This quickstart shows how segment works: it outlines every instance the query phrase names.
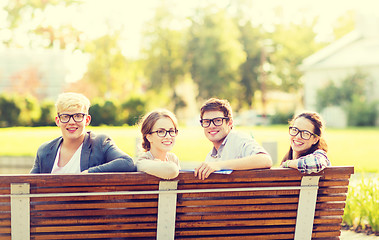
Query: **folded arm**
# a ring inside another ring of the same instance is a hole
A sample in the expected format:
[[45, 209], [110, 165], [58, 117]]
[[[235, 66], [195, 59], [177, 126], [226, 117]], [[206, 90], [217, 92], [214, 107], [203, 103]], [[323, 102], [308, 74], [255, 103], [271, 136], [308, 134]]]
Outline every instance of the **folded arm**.
[[195, 168], [195, 177], [198, 177], [199, 179], [203, 179], [207, 178], [210, 174], [214, 172], [222, 169], [241, 170], [256, 169], [267, 168], [271, 168], [272, 164], [271, 158], [268, 154], [264, 153], [260, 153], [242, 158], [213, 162], [203, 162], [199, 167]]
[[153, 160], [143, 159], [137, 161], [137, 171], [141, 171], [160, 178], [167, 179], [172, 179], [177, 177], [179, 173], [179, 167], [176, 163], [169, 161]]

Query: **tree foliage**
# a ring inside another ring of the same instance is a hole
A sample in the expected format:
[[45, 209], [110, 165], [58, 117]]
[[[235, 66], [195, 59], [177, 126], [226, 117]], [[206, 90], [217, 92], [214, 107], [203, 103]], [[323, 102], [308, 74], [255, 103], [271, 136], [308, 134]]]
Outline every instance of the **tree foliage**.
[[184, 78], [184, 74], [186, 69], [184, 63], [183, 64], [184, 53], [183, 30], [177, 30], [172, 27], [176, 20], [165, 4], [156, 9], [155, 17], [148, 23], [147, 28], [144, 34], [144, 38], [147, 44], [143, 50], [144, 63], [145, 67], [145, 75], [148, 80], [147, 90], [152, 90], [156, 93], [164, 93], [159, 95], [159, 96], [167, 99], [167, 103], [173, 103], [173, 108], [176, 109], [180, 108], [180, 98], [176, 92], [176, 87], [180, 81]]
[[342, 106], [346, 111], [348, 119], [348, 125], [353, 126], [374, 126], [378, 113], [377, 109], [378, 103], [372, 101], [366, 96], [370, 96], [371, 84], [366, 73], [364, 73], [359, 70], [343, 79], [338, 85], [332, 81], [326, 86], [318, 90], [317, 95], [317, 107], [318, 111], [322, 111], [325, 108], [331, 106]]
[[329, 106], [345, 106], [353, 102], [353, 98], [357, 97], [365, 100], [370, 84], [367, 78], [367, 74], [360, 71], [357, 71], [343, 79], [338, 85], [334, 81], [330, 81], [329, 84], [322, 88], [317, 91], [317, 107], [318, 111], [322, 111], [325, 108]]
[[254, 96], [256, 91], [260, 89], [259, 77], [260, 73], [261, 60], [262, 48], [260, 45], [263, 37], [260, 32], [259, 28], [254, 28], [251, 23], [249, 20], [239, 27], [241, 34], [240, 41], [243, 47], [246, 57], [245, 61], [240, 65], [240, 93], [238, 96], [240, 108], [244, 106], [251, 107], [253, 103]]
[[302, 72], [298, 68], [304, 59], [314, 53], [318, 50], [325, 46], [325, 43], [319, 43], [315, 42], [316, 33], [313, 31], [317, 19], [313, 19], [315, 20], [310, 24], [304, 21], [300, 24], [291, 23], [287, 25], [281, 25], [277, 24], [275, 27], [275, 31], [270, 34], [274, 44], [274, 50], [272, 54], [270, 54], [270, 61], [273, 66], [275, 66], [272, 73], [273, 77], [271, 83], [273, 84], [271, 88], [279, 88], [284, 91], [293, 92], [299, 90], [302, 85], [300, 78], [302, 76]]
[[[12, 32], [11, 36], [4, 44], [8, 46], [18, 46], [15, 34], [20, 32], [27, 37], [29, 45], [48, 48], [54, 47], [58, 44], [60, 48], [85, 52], [90, 58], [86, 73], [81, 80], [66, 86], [65, 90], [81, 92], [90, 98], [117, 99], [122, 102], [133, 101], [134, 97], [143, 95], [143, 102], [160, 104], [176, 111], [187, 106], [179, 89], [183, 81], [191, 81], [195, 84], [197, 101], [201, 101], [210, 97], [228, 98], [236, 109], [253, 107], [255, 92], [264, 91], [263, 86], [268, 90], [278, 89], [289, 92], [295, 92], [303, 87], [300, 79], [302, 75], [298, 68], [304, 58], [326, 45], [315, 41], [316, 37], [314, 30], [318, 20], [298, 22], [273, 24], [274, 30], [268, 30], [261, 24], [257, 24], [251, 16], [250, 10], [254, 7], [252, 2], [244, 0], [232, 1], [224, 8], [206, 3], [199, 7], [186, 19], [173, 12], [173, 0], [162, 1], [155, 10], [155, 14], [151, 21], [147, 23], [143, 36], [143, 47], [141, 58], [135, 60], [127, 59], [123, 54], [120, 43], [128, 30], [109, 25], [108, 33], [94, 40], [90, 40], [84, 33], [69, 24], [52, 24], [47, 21], [50, 9], [81, 6], [82, 1], [77, 0], [51, 1], [40, 0], [26, 1], [15, 1], [9, 0], [4, 8], [8, 13], [6, 26]], [[37, 70], [17, 73], [14, 77], [12, 88], [20, 93], [29, 92], [37, 92], [42, 87]], [[351, 30], [355, 20], [353, 14], [349, 12], [342, 16], [334, 26], [336, 38]], [[328, 93], [324, 101], [341, 98]], [[269, 64], [270, 69], [263, 71], [262, 63]], [[27, 84], [35, 86], [28, 89], [22, 87]], [[271, 42], [270, 46], [265, 45], [266, 39]], [[280, 20], [280, 15], [274, 17]], [[134, 120], [127, 120], [130, 124]], [[145, 108], [150, 106], [146, 103]]]
[[356, 23], [356, 16], [354, 11], [350, 10], [351, 11], [348, 11], [337, 19], [337, 20], [334, 24], [333, 31], [335, 39], [338, 39], [344, 36], [350, 32], [353, 31]]
[[[60, 48], [64, 49], [68, 44], [79, 45], [80, 43], [79, 36], [81, 32], [71, 26], [72, 25], [67, 24], [59, 26], [53, 26], [45, 21], [45, 11], [51, 9], [51, 8], [66, 7], [80, 4], [81, 1], [77, 0], [34, 0], [32, 1], [8, 0], [7, 5], [3, 8], [8, 12], [7, 19], [7, 27], [13, 31], [12, 35], [14, 35], [17, 29], [18, 34], [21, 33], [28, 37], [29, 45], [32, 46], [38, 44], [50, 49], [55, 42], [59, 42]], [[8, 40], [3, 43], [9, 46], [18, 45], [13, 36]], [[38, 20], [40, 24], [35, 24]]]
[[186, 59], [190, 66], [190, 72], [193, 80], [198, 85], [199, 93], [198, 99], [205, 99], [216, 96], [222, 98], [234, 99], [238, 95], [239, 70], [240, 66], [247, 57], [239, 40], [240, 33], [237, 27], [231, 18], [226, 14], [225, 10], [218, 10], [213, 12], [211, 8], [205, 9], [199, 9], [195, 17], [191, 19], [192, 23], [188, 35]]

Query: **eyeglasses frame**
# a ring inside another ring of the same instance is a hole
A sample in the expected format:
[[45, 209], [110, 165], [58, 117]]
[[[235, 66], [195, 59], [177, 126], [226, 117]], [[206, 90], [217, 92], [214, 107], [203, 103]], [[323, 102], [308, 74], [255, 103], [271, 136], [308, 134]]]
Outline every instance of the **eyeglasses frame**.
[[[176, 137], [178, 135], [178, 131], [177, 129], [173, 130], [159, 129], [160, 130], [153, 131], [148, 134], [150, 134], [157, 133], [157, 136], [163, 138], [165, 138], [167, 135], [168, 132], [171, 137]], [[165, 131], [165, 134], [162, 136], [161, 137], [158, 133], [160, 131]], [[175, 133], [175, 135], [174, 136], [170, 133]]]
[[[312, 137], [311, 136], [319, 137], [318, 135], [307, 130], [301, 130], [296, 127], [290, 126], [289, 129], [289, 134], [294, 137], [298, 135], [300, 132], [300, 137], [304, 140], [308, 140]], [[307, 132], [310, 133], [310, 137], [307, 139], [303, 137], [303, 132]], [[296, 129], [298, 132], [294, 135], [293, 135], [290, 133], [291, 129]]]
[[[208, 128], [211, 124], [212, 122], [214, 125], [215, 126], [221, 126], [223, 124], [223, 120], [228, 120], [231, 118], [227, 117], [215, 117], [217, 118], [209, 119], [202, 119], [201, 118], [200, 123], [203, 128]], [[221, 118], [222, 120], [221, 124], [217, 125], [215, 124], [214, 120], [219, 119]], [[203, 126], [203, 121], [206, 120], [210, 121], [208, 126]]]
[[[61, 123], [66, 123], [70, 122], [71, 118], [75, 121], [74, 122], [78, 123], [83, 122], [83, 120], [86, 118], [84, 117], [88, 114], [82, 113], [76, 113], [72, 114], [58, 114], [58, 117]], [[81, 114], [83, 118], [81, 121], [76, 121], [74, 117], [74, 115], [78, 115], [76, 114]], [[68, 121], [63, 121], [61, 120], [61, 116], [63, 116], [64, 115], [69, 116]]]

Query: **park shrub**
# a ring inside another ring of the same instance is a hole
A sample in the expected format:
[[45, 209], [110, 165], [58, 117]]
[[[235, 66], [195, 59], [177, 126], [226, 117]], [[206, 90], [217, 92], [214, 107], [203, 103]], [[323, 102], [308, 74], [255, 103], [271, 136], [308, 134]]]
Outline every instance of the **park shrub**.
[[345, 225], [356, 230], [363, 230], [374, 233], [379, 234], [379, 178], [363, 177], [358, 183], [354, 184], [350, 184], [348, 193], [346, 203], [345, 209], [343, 217], [343, 221]]
[[278, 111], [277, 110], [275, 114], [270, 116], [270, 120], [271, 124], [288, 124], [288, 123], [292, 118], [294, 115], [294, 111], [284, 112]]
[[368, 96], [372, 95], [371, 91], [372, 87], [367, 75], [358, 70], [353, 74], [348, 76], [337, 85], [335, 82], [331, 81], [325, 87], [318, 90], [317, 93], [317, 109], [320, 113], [324, 109], [330, 106], [341, 106], [347, 114], [349, 126], [375, 126], [377, 117], [377, 103], [370, 101]]
[[377, 103], [373, 102], [369, 102], [364, 99], [365, 98], [361, 98], [358, 96], [353, 96], [352, 101], [349, 105], [346, 106], [346, 111], [348, 115], [348, 125], [353, 126], [375, 126], [376, 121], [377, 117]]
[[0, 95], [0, 127], [5, 127], [18, 126], [19, 124], [19, 115], [21, 111], [20, 107], [17, 104], [17, 102], [14, 97], [13, 97], [3, 94], [4, 95]]
[[92, 105], [89, 110], [89, 114], [91, 115], [91, 125], [94, 126], [106, 125], [110, 126], [114, 126], [119, 125], [118, 122], [119, 107], [115, 100], [111, 101], [112, 100], [108, 100], [104, 101], [100, 99], [95, 99], [93, 104]]
[[38, 101], [35, 97], [29, 96], [24, 97], [26, 96], [17, 95], [19, 96], [15, 96], [16, 101], [16, 105], [20, 107], [19, 121], [18, 121], [20, 126], [32, 126], [36, 124], [39, 120], [41, 114], [41, 110], [39, 106]]
[[123, 115], [122, 124], [129, 124], [127, 125], [132, 126], [138, 123], [138, 122], [142, 115], [146, 113], [146, 103], [143, 99], [136, 97], [134, 97], [130, 99], [121, 104], [121, 111], [123, 112], [122, 117]]
[[42, 102], [40, 107], [41, 109], [41, 113], [37, 122], [34, 123], [34, 126], [54, 126], [55, 124], [55, 123], [54, 119], [57, 113], [56, 112], [55, 106], [54, 102], [47, 100]]

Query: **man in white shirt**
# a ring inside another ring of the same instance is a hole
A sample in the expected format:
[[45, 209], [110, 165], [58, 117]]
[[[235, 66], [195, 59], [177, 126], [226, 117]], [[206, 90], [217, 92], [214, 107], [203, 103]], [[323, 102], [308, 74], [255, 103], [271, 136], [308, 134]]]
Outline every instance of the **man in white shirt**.
[[239, 170], [266, 168], [270, 168], [272, 165], [272, 160], [268, 153], [250, 136], [232, 131], [233, 125], [232, 110], [229, 101], [212, 98], [205, 102], [201, 108], [200, 115], [201, 119], [200, 122], [204, 130], [205, 135], [213, 144], [213, 148], [207, 156], [205, 161], [199, 167], [195, 168], [195, 177], [202, 179], [206, 179], [211, 173], [222, 169]]

